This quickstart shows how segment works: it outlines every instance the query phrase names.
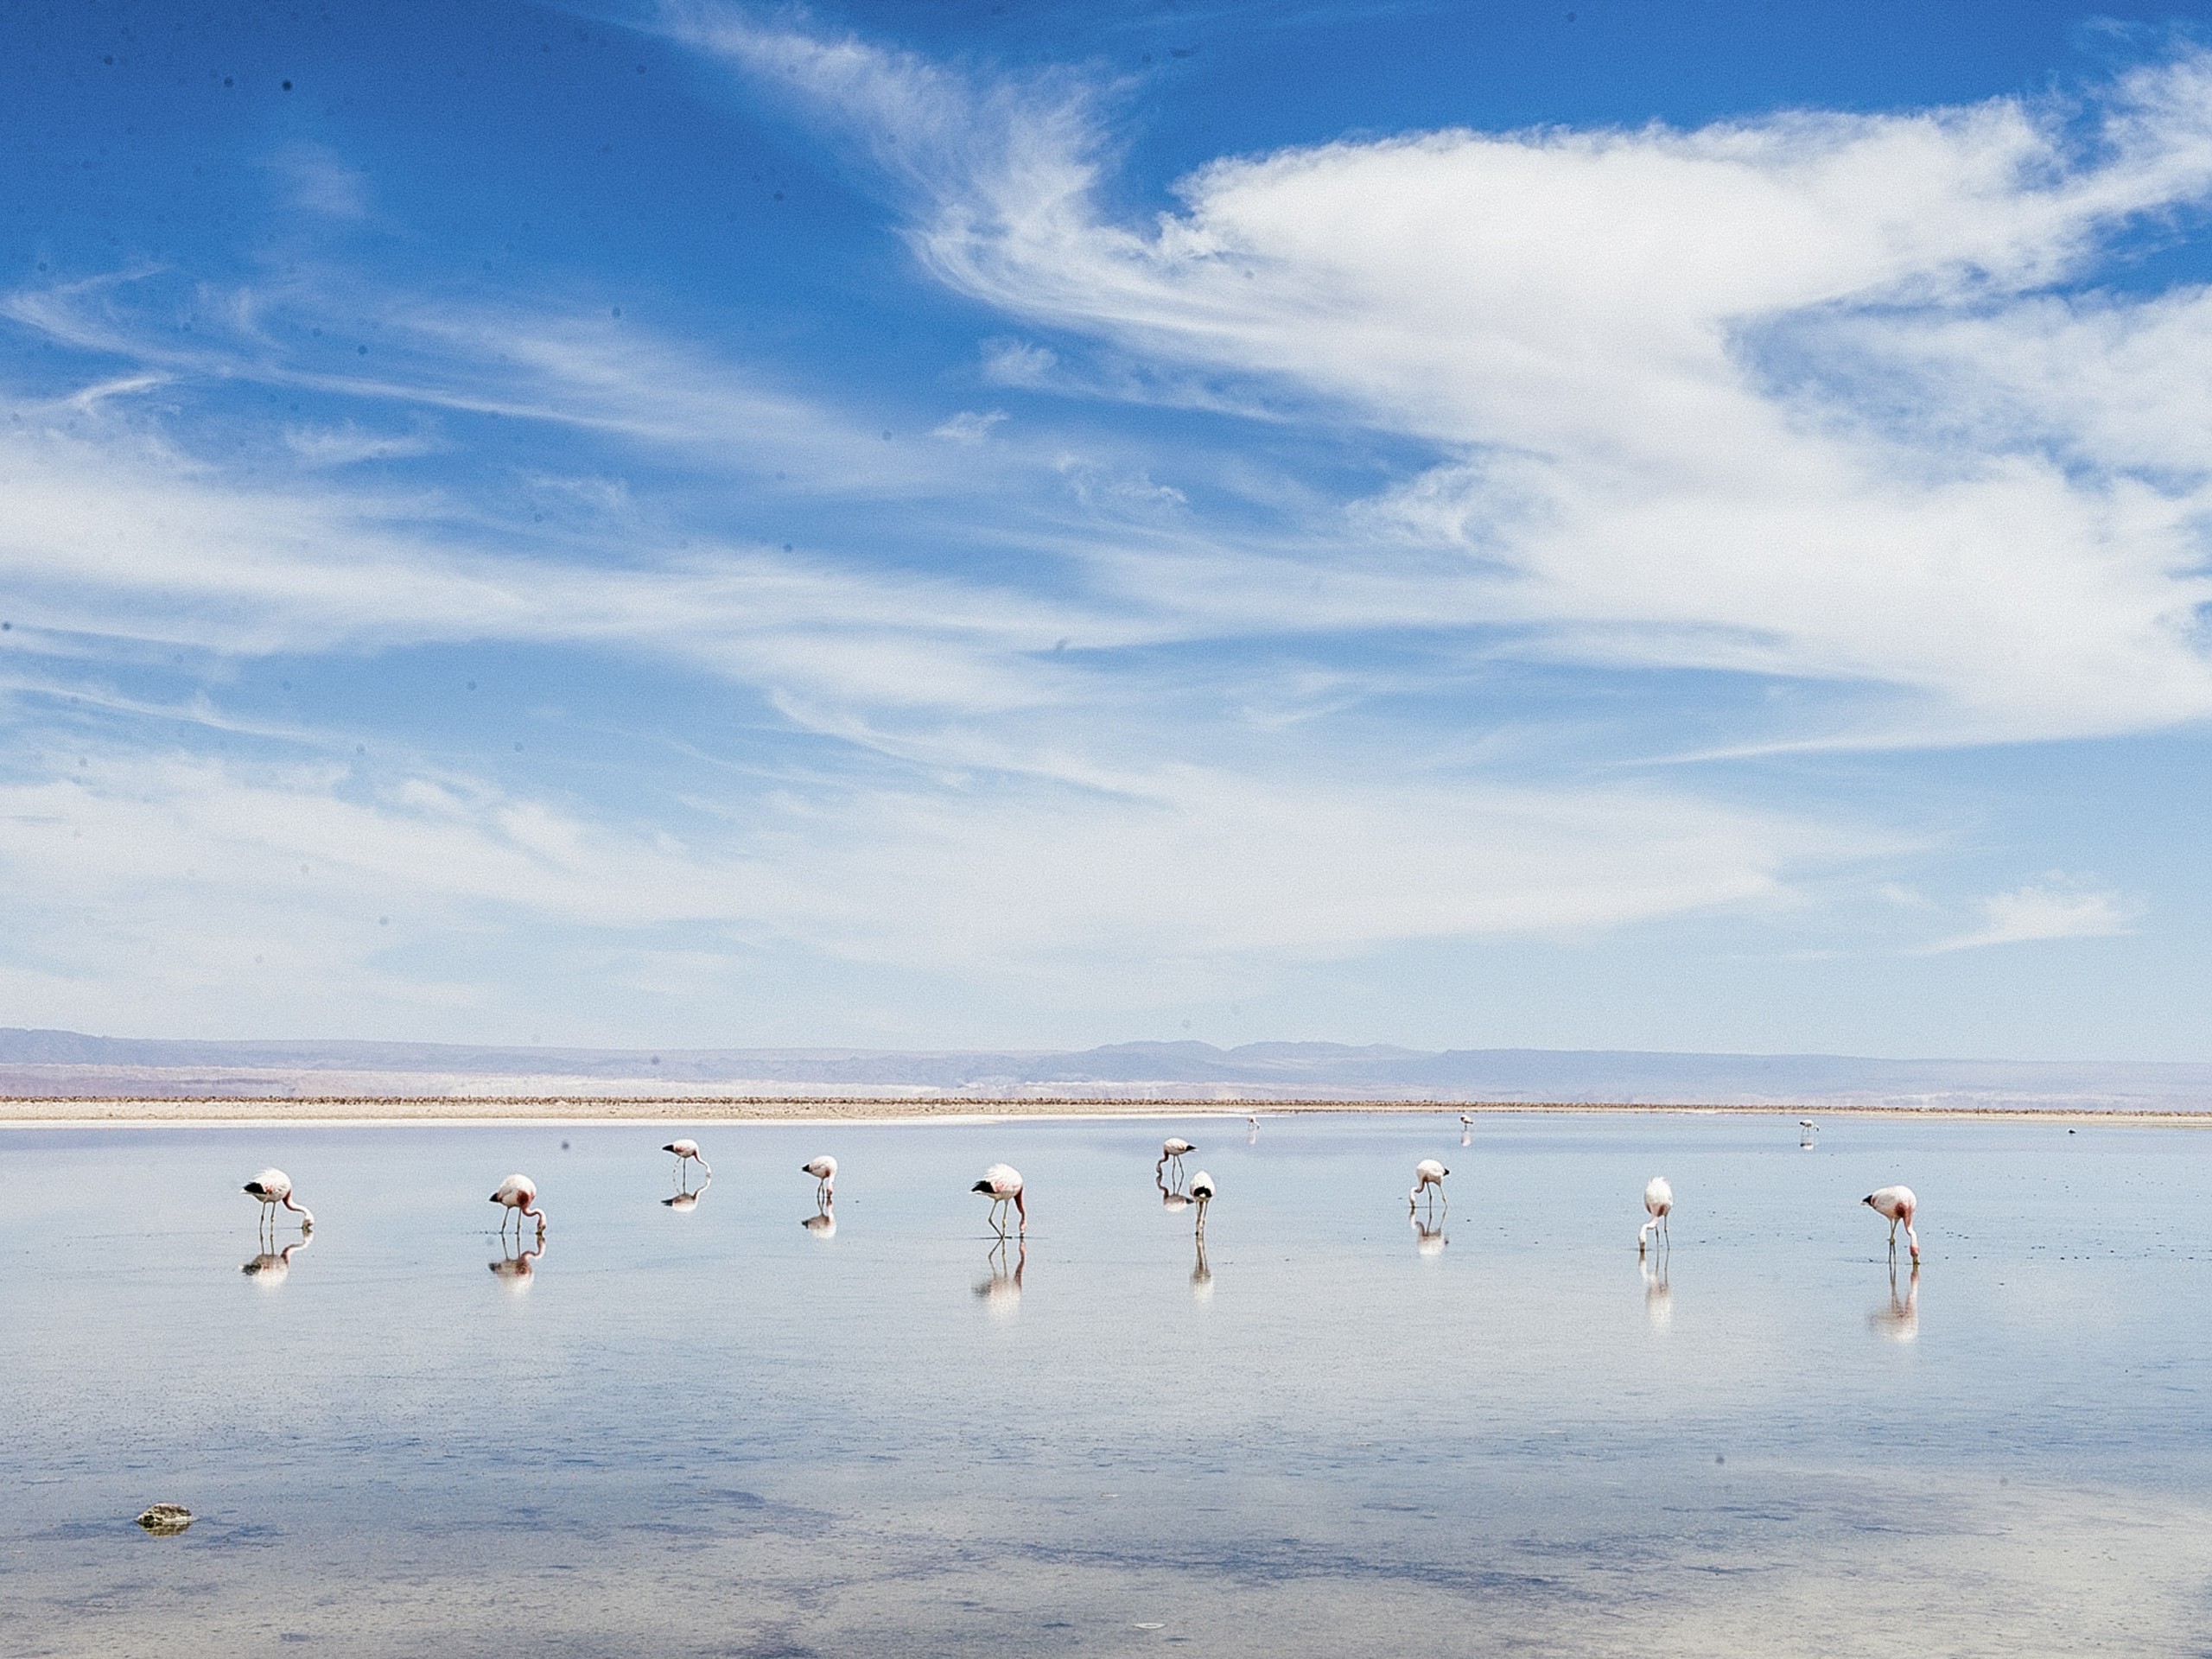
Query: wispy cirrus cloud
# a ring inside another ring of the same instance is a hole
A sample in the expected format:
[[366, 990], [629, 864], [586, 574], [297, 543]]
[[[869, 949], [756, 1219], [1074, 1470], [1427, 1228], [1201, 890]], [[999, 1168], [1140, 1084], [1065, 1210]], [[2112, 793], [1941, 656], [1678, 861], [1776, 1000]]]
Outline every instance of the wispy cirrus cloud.
[[2047, 883], [2032, 883], [1982, 899], [1983, 925], [1924, 948], [1924, 954], [1941, 954], [2003, 944], [2038, 941], [2109, 937], [2132, 932], [2145, 911], [2142, 902], [2113, 890], [2075, 886], [2059, 878]]

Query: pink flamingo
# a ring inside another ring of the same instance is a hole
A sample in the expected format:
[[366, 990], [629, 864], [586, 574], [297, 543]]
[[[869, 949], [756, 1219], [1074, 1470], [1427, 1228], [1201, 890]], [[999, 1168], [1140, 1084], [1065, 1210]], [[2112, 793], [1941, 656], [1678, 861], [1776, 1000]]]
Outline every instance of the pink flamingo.
[[678, 1173], [686, 1160], [697, 1162], [702, 1173], [710, 1179], [712, 1175], [711, 1168], [702, 1158], [697, 1142], [690, 1139], [685, 1138], [674, 1141], [664, 1146], [663, 1150], [677, 1154]]
[[1918, 1262], [1920, 1251], [1913, 1224], [1916, 1211], [1916, 1198], [1911, 1189], [1900, 1184], [1880, 1188], [1861, 1201], [1890, 1221], [1889, 1245], [1893, 1255], [1897, 1229], [1901, 1224], [1905, 1229], [1912, 1262]]
[[1023, 1179], [1018, 1171], [1000, 1162], [987, 1168], [982, 1179], [972, 1186], [971, 1192], [988, 1195], [992, 1198], [991, 1218], [1002, 1241], [1006, 1234], [1003, 1215], [1004, 1206], [1010, 1203], [1020, 1217], [1020, 1235], [1026, 1239], [1026, 1209]]
[[525, 1175], [516, 1173], [509, 1176], [490, 1197], [489, 1201], [504, 1205], [508, 1214], [503, 1214], [500, 1225], [503, 1234], [510, 1214], [514, 1217], [518, 1233], [522, 1217], [536, 1219], [537, 1233], [542, 1236], [546, 1230], [546, 1218], [543, 1211], [535, 1207], [537, 1192], [535, 1183]]
[[824, 1155], [814, 1158], [800, 1166], [803, 1173], [814, 1176], [817, 1181], [817, 1205], [825, 1209], [834, 1202], [834, 1185], [838, 1169], [838, 1160], [833, 1156]]
[[1182, 1170], [1181, 1160], [1185, 1154], [1198, 1149], [1194, 1144], [1178, 1137], [1169, 1137], [1163, 1141], [1161, 1157], [1156, 1167], [1156, 1179], [1171, 1162], [1175, 1165], [1179, 1184]]
[[1189, 1194], [1197, 1207], [1196, 1229], [1202, 1236], [1205, 1229], [1207, 1208], [1216, 1195], [1217, 1189], [1213, 1179], [1208, 1172], [1201, 1169], [1192, 1179]]
[[1649, 1218], [1638, 1232], [1639, 1255], [1644, 1253], [1648, 1237], [1662, 1235], [1670, 1246], [1670, 1227], [1669, 1224], [1674, 1197], [1669, 1183], [1662, 1177], [1654, 1177], [1643, 1192], [1643, 1205]]
[[1414, 1209], [1424, 1193], [1427, 1192], [1432, 1205], [1438, 1196], [1443, 1196], [1448, 1209], [1448, 1195], [1445, 1193], [1442, 1182], [1450, 1171], [1438, 1160], [1431, 1159], [1420, 1161], [1415, 1168], [1415, 1183], [1409, 1193], [1409, 1212]]
[[264, 1207], [264, 1220], [273, 1224], [275, 1209], [280, 1205], [302, 1216], [302, 1232], [310, 1231], [315, 1224], [312, 1213], [295, 1202], [290, 1178], [282, 1170], [271, 1167], [263, 1170], [244, 1185], [243, 1191], [257, 1199]]

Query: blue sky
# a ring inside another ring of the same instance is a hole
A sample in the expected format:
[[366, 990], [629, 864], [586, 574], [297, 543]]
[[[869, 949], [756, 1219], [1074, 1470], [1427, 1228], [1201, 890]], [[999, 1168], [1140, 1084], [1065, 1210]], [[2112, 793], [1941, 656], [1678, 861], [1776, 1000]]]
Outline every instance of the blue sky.
[[655, 1045], [1059, 1046], [1141, 1037], [2208, 1059], [2206, 507], [2212, 500], [2212, 22], [2205, 9], [1738, 5], [945, 5], [348, 8], [90, 4], [10, 18], [0, 174], [0, 1022], [140, 1035], [372, 1037]]

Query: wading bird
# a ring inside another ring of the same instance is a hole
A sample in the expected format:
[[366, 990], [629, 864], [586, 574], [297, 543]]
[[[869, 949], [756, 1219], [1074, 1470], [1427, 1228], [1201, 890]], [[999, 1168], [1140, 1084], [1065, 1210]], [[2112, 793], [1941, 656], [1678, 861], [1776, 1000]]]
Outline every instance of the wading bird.
[[1890, 1221], [1889, 1246], [1893, 1255], [1897, 1228], [1901, 1224], [1906, 1231], [1911, 1259], [1916, 1263], [1921, 1255], [1913, 1224], [1916, 1211], [1916, 1198], [1911, 1189], [1900, 1184], [1880, 1188], [1861, 1201]]
[[1256, 1144], [1259, 1121], [1256, 1116], [1249, 1116], [1247, 1120], [1249, 1131], [1248, 1144]]
[[1196, 1229], [1202, 1233], [1205, 1227], [1207, 1207], [1215, 1195], [1216, 1190], [1212, 1176], [1203, 1169], [1191, 1180], [1190, 1195], [1197, 1208]]
[[1182, 1168], [1181, 1160], [1184, 1154], [1198, 1149], [1193, 1144], [1177, 1137], [1170, 1137], [1163, 1141], [1161, 1156], [1156, 1169], [1164, 1170], [1171, 1162], [1174, 1164], [1179, 1184]]
[[1643, 1199], [1649, 1218], [1638, 1233], [1639, 1255], [1643, 1254], [1649, 1236], [1661, 1234], [1670, 1244], [1670, 1229], [1669, 1222], [1674, 1198], [1670, 1185], [1663, 1177], [1654, 1177], [1645, 1188]]
[[263, 1221], [273, 1226], [277, 1205], [302, 1216], [302, 1233], [312, 1230], [314, 1224], [313, 1213], [294, 1202], [291, 1179], [282, 1170], [271, 1167], [263, 1170], [244, 1185], [243, 1191], [257, 1199], [263, 1207]]
[[1438, 1196], [1443, 1196], [1448, 1209], [1448, 1195], [1445, 1194], [1442, 1182], [1450, 1172], [1439, 1160], [1422, 1160], [1416, 1166], [1414, 1185], [1409, 1192], [1409, 1212], [1427, 1192], [1432, 1205]]
[[835, 1157], [824, 1155], [812, 1159], [800, 1166], [803, 1173], [814, 1176], [817, 1181], [817, 1205], [826, 1207], [834, 1202], [834, 1185], [839, 1165]]
[[499, 1227], [503, 1233], [511, 1215], [519, 1233], [522, 1217], [536, 1219], [537, 1233], [542, 1236], [547, 1229], [544, 1213], [535, 1207], [537, 1192], [535, 1183], [524, 1175], [516, 1173], [505, 1179], [490, 1197], [490, 1201], [505, 1206]]
[[687, 1161], [697, 1162], [702, 1173], [711, 1179], [712, 1170], [702, 1155], [697, 1143], [692, 1140], [686, 1138], [674, 1141], [664, 1146], [663, 1150], [675, 1154], [677, 1160], [677, 1169], [680, 1175], [683, 1172], [683, 1166]]
[[1461, 1144], [1464, 1148], [1471, 1145], [1471, 1129], [1473, 1126], [1473, 1120], [1469, 1115], [1461, 1114], [1459, 1118], [1462, 1125], [1462, 1138]]
[[1023, 1179], [1020, 1173], [1008, 1165], [1000, 1163], [989, 1166], [970, 1190], [974, 1192], [986, 1194], [992, 1198], [990, 1217], [1002, 1241], [1005, 1236], [1004, 1207], [1011, 1203], [1019, 1216], [1020, 1235], [1026, 1238], [1026, 1210]]

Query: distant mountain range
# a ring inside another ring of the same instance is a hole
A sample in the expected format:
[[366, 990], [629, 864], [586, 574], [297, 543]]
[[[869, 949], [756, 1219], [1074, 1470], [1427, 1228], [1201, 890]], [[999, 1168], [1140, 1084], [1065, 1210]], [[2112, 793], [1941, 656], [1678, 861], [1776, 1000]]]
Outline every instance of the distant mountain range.
[[853, 1049], [619, 1050], [343, 1041], [199, 1041], [104, 1038], [60, 1031], [0, 1028], [0, 1094], [20, 1096], [841, 1096], [1269, 1100], [1381, 1098], [1453, 1101], [1810, 1105], [1855, 1103], [1930, 1107], [2069, 1106], [2088, 1109], [2212, 1110], [2212, 1064], [2041, 1062], [1512, 1049], [1433, 1051], [1281, 1041], [1224, 1049], [1199, 1041], [1116, 1044], [1077, 1052], [898, 1051]]

